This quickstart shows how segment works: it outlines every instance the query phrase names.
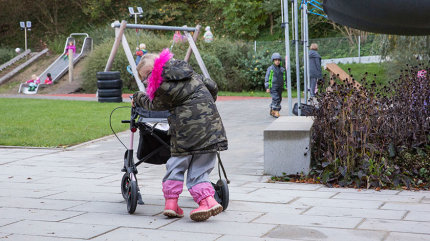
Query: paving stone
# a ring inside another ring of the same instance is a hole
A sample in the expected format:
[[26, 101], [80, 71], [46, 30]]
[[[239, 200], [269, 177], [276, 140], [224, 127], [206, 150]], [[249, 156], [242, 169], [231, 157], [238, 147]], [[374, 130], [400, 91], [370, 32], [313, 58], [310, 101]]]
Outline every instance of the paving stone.
[[403, 218], [407, 211], [401, 210], [390, 210], [368, 209], [346, 208], [336, 207], [338, 208], [326, 207], [312, 207], [312, 208], [303, 213], [303, 215], [314, 215], [334, 217], [356, 217], [367, 218], [390, 219], [395, 219], [399, 220]]
[[238, 211], [230, 210], [228, 207], [227, 210], [214, 217], [211, 217], [211, 219], [218, 221], [241, 222], [239, 223], [248, 223], [260, 216], [264, 214], [263, 213], [254, 211], [247, 211], [249, 212], [243, 211]]
[[121, 193], [120, 186], [120, 181], [118, 181], [118, 185], [114, 186], [113, 185], [109, 186], [94, 185], [90, 185], [83, 183], [86, 182], [79, 179], [71, 179], [75, 181], [75, 185], [71, 184], [64, 184], [64, 185], [51, 188], [49, 188], [49, 190], [56, 191], [56, 193], [63, 192], [84, 192], [105, 193], [109, 193], [115, 195], [115, 194], [119, 194]]
[[219, 221], [214, 219], [210, 219], [204, 222], [197, 223], [186, 217], [179, 221], [169, 224], [159, 229], [161, 230], [165, 230], [196, 233], [215, 234], [241, 235], [248, 236], [255, 236], [259, 237], [263, 235], [277, 226], [273, 224], [243, 223], [222, 221]]
[[[99, 213], [122, 214], [127, 214], [127, 207], [125, 201], [117, 203], [105, 202], [95, 202], [91, 201], [93, 202], [89, 202], [76, 206], [72, 207], [66, 210], [82, 212]], [[146, 205], [138, 205], [138, 206], [134, 215], [139, 215], [152, 216], [160, 213], [164, 210], [162, 206]]]
[[212, 234], [204, 233], [206, 234], [199, 233], [181, 232], [177, 231], [157, 230], [129, 228], [123, 228], [123, 227], [110, 232], [90, 240], [98, 241], [113, 240], [141, 241], [139, 240], [152, 241], [168, 240], [177, 241], [204, 240], [210, 241], [218, 239], [221, 235], [217, 234]]
[[1, 216], [0, 219], [0, 226], [8, 225], [9, 224], [20, 221], [20, 219], [19, 218], [11, 217]]
[[239, 201], [252, 201], [256, 202], [275, 203], [288, 203], [296, 198], [292, 196], [272, 195], [270, 195], [258, 193], [249, 193], [245, 194], [241, 193], [234, 193], [236, 194], [232, 194], [229, 196], [230, 200]]
[[63, 223], [57, 222], [31, 221], [26, 220], [12, 224], [6, 226], [0, 227], [0, 232], [4, 233], [8, 233], [30, 235], [35, 235], [53, 237], [68, 238], [72, 238], [89, 239], [112, 230], [116, 228], [116, 226], [105, 226], [90, 224], [92, 225], [84, 224]]
[[54, 200], [39, 198], [41, 199], [29, 198], [19, 198], [19, 197], [11, 199], [10, 197], [0, 197], [0, 202], [2, 205], [2, 207], [25, 208], [39, 209], [58, 210], [63, 210], [86, 202], [83, 201], [58, 200]]
[[386, 195], [384, 194], [391, 195], [395, 195], [400, 193], [402, 191], [398, 190], [383, 190], [377, 191], [373, 189], [365, 189], [345, 188], [335, 188], [323, 187], [319, 189], [318, 190], [318, 191], [329, 192], [349, 193], [356, 193], [371, 194], [375, 194]]
[[346, 229], [323, 228], [317, 227], [295, 226], [289, 225], [280, 225], [270, 232], [263, 237], [266, 238], [277, 238], [281, 239], [286, 238], [290, 238], [296, 240], [313, 240], [317, 241], [321, 240], [336, 241], [369, 241], [382, 240], [386, 232], [376, 231], [369, 231]]
[[12, 176], [10, 175], [0, 174], [0, 182], [13, 183], [38, 183], [46, 179], [47, 179], [47, 177], [33, 176], [24, 176], [20, 175]]
[[328, 227], [349, 228], [353, 228], [363, 220], [363, 218], [349, 217], [332, 217], [304, 215], [296, 215], [292, 214], [286, 215], [281, 215], [278, 213], [268, 213], [254, 220], [253, 223], [281, 224], [292, 225], [316, 226], [321, 227]]
[[322, 185], [312, 184], [294, 183], [290, 182], [268, 183], [252, 182], [254, 183], [248, 183], [242, 186], [243, 187], [266, 188], [270, 189], [285, 190], [304, 190], [311, 191], [319, 189], [323, 186]]
[[59, 221], [68, 218], [83, 214], [81, 212], [69, 211], [47, 210], [38, 209], [20, 208], [10, 208], [2, 207], [0, 210], [0, 217], [12, 217], [18, 219], [34, 220], [43, 221]]
[[[50, 241], [54, 241], [61, 240], [59, 241], [65, 240], [63, 241], [70, 240], [70, 238], [63, 238], [55, 237], [55, 238], [43, 236], [25, 235], [16, 234], [12, 234], [4, 235], [0, 234], [0, 240], [3, 240], [8, 241], [6, 240], [12, 241], [10, 240], [19, 241], [33, 241], [37, 240]], [[72, 239], [75, 241], [79, 241], [84, 240], [86, 239]]]
[[333, 197], [333, 199], [342, 199], [363, 200], [372, 200], [379, 201], [398, 202], [419, 202], [421, 199], [421, 197], [413, 196], [404, 196], [385, 194], [377, 194], [351, 193], [340, 193]]
[[430, 222], [430, 212], [422, 211], [412, 211], [408, 213], [404, 219], [404, 220], [417, 221], [426, 221]]
[[387, 202], [380, 208], [382, 209], [401, 210], [420, 211], [424, 211], [429, 212], [430, 210], [430, 204], [413, 203], [395, 202]]
[[290, 214], [298, 214], [302, 212], [308, 208], [292, 207], [291, 206], [286, 204], [272, 203], [253, 202], [251, 201], [234, 201], [230, 200], [229, 204], [228, 209], [227, 211], [231, 210], [240, 211], [246, 211], [269, 212], [277, 213]]
[[156, 229], [166, 225], [177, 220], [175, 219], [171, 219], [166, 217], [160, 218], [150, 216], [134, 215], [129, 215], [126, 211], [122, 214], [98, 213], [89, 213], [74, 217], [63, 221], [65, 223], [69, 223], [86, 224], [90, 225], [94, 224], [99, 225], [116, 226], [141, 228]]
[[302, 197], [329, 198], [334, 195], [334, 194], [327, 192], [317, 192], [313, 191], [297, 190], [283, 190], [271, 188], [263, 188], [259, 189], [254, 192], [250, 193], [252, 195], [256, 195], [261, 196], [259, 195], [265, 196], [269, 196], [271, 195], [275, 196], [290, 197], [294, 197], [294, 198], [298, 197]]
[[266, 237], [262, 238], [245, 236], [229, 235], [223, 235], [222, 237], [216, 240], [217, 241], [233, 241], [231, 240], [238, 241], [297, 241], [297, 239], [280, 238], [270, 238]]
[[308, 207], [312, 206], [331, 207], [337, 208], [338, 207], [355, 208], [372, 209], [376, 209], [380, 207], [383, 203], [382, 201], [375, 201], [359, 200], [355, 200], [333, 199], [311, 198], [299, 198], [290, 204], [291, 206], [296, 207]]
[[386, 239], [383, 241], [429, 241], [430, 239], [430, 235], [421, 234], [405, 233], [390, 232], [390, 233]]
[[109, 193], [89, 192], [71, 192], [67, 191], [69, 192], [64, 192], [46, 197], [45, 196], [46, 199], [59, 200], [66, 200], [87, 201], [94, 201], [113, 202], [119, 202], [123, 200], [123, 198], [119, 190], [117, 194], [113, 193]]
[[16, 188], [18, 189], [12, 188], [5, 188], [3, 185], [0, 189], [0, 197], [22, 197], [35, 198], [39, 198], [59, 193], [59, 191], [49, 191], [41, 189], [37, 190], [32, 190], [22, 189]]
[[430, 223], [426, 222], [407, 221], [385, 220], [370, 219], [366, 219], [361, 225], [359, 225], [358, 229], [376, 230], [391, 231], [402, 232], [415, 233], [426, 234], [430, 234]]
[[402, 195], [408, 196], [412, 195], [413, 196], [421, 196], [430, 197], [430, 191], [416, 191], [402, 190], [398, 195], [404, 196]]
[[44, 191], [47, 189], [54, 187], [60, 187], [61, 185], [62, 184], [56, 183], [50, 184], [30, 183], [21, 183], [23, 182], [17, 183], [13, 183], [13, 184], [9, 182], [0, 182], [0, 189], [11, 189], [13, 186], [13, 189], [27, 190], [30, 191]]

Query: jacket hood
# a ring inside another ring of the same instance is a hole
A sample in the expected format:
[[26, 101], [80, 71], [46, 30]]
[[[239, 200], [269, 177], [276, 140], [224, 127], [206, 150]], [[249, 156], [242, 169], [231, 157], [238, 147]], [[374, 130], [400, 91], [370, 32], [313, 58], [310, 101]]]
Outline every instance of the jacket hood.
[[162, 75], [163, 80], [167, 82], [181, 81], [182, 80], [191, 78], [194, 72], [191, 66], [186, 62], [182, 60], [178, 60], [172, 59], [171, 60], [167, 62], [164, 66], [163, 70]]
[[282, 61], [282, 58], [280, 54], [278, 53], [273, 53], [271, 57], [271, 59], [272, 63], [275, 59], [278, 59]]
[[321, 58], [321, 57], [318, 52], [314, 50], [310, 50], [309, 53], [309, 57], [312, 58]]

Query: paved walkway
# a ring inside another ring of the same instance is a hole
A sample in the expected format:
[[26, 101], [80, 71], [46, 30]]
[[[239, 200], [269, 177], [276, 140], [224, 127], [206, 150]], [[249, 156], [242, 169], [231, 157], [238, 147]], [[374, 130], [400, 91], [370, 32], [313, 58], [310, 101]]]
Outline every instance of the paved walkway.
[[[161, 187], [161, 179], [164, 173], [164, 166], [142, 164], [139, 168], [138, 178], [145, 204], [138, 206], [135, 215], [128, 215], [120, 190], [121, 170], [124, 147], [112, 136], [66, 149], [36, 149], [0, 148], [0, 240], [7, 240], [224, 240], [346, 240], [350, 241], [377, 240], [391, 241], [396, 240], [430, 240], [430, 192], [416, 192], [397, 190], [386, 190], [382, 191], [328, 188], [322, 185], [287, 183], [267, 183], [268, 176], [263, 175], [263, 129], [274, 120], [268, 115], [269, 99], [250, 99], [220, 100], [217, 104], [224, 121], [229, 140], [229, 150], [222, 153], [222, 158], [230, 179], [230, 201], [228, 209], [219, 215], [201, 223], [190, 221], [189, 212], [197, 206], [185, 189], [180, 199], [180, 206], [184, 208], [186, 216], [181, 219], [168, 219], [161, 214], [164, 203]], [[119, 134], [123, 141], [128, 142], [127, 132]], [[212, 180], [217, 181], [217, 171], [213, 171]]]

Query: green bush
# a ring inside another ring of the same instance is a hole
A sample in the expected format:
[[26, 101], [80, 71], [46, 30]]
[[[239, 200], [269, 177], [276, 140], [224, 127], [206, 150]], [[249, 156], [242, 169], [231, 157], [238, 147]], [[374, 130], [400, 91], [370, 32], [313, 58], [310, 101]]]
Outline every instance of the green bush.
[[248, 53], [247, 58], [243, 58], [242, 61], [243, 68], [241, 70], [243, 75], [247, 80], [247, 88], [254, 90], [264, 90], [264, 81], [267, 68], [272, 64], [270, 61], [270, 56], [267, 55], [266, 52], [261, 52], [259, 53]]
[[14, 50], [10, 48], [0, 48], [0, 65], [5, 63], [11, 59], [15, 56], [16, 56], [16, 54]]

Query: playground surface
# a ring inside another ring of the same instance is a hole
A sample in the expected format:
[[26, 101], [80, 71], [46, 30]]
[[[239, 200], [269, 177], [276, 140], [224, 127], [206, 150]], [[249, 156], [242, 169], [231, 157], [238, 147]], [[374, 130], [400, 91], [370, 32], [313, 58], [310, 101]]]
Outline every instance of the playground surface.
[[[269, 114], [270, 98], [220, 97], [217, 105], [224, 122], [229, 140], [229, 150], [221, 153], [230, 183], [230, 202], [227, 210], [205, 222], [195, 223], [189, 217], [190, 211], [197, 207], [185, 187], [179, 202], [185, 213], [185, 217], [178, 219], [169, 219], [162, 215], [164, 200], [161, 188], [161, 180], [164, 174], [165, 166], [143, 164], [138, 167], [139, 172], [137, 176], [145, 204], [137, 207], [135, 214], [129, 215], [120, 191], [122, 159], [125, 149], [112, 135], [65, 149], [26, 148], [0, 147], [0, 240], [236, 240], [347, 240], [351, 241], [376, 240], [382, 241], [405, 240], [430, 240], [430, 191], [417, 192], [404, 190], [362, 190], [343, 188], [328, 188], [322, 185], [293, 183], [267, 183], [270, 177], [263, 174], [263, 130], [274, 120]], [[96, 100], [95, 95], [79, 97], [75, 95], [56, 96], [52, 95], [37, 95], [30, 98], [50, 98]], [[118, 134], [124, 143], [128, 143], [128, 132]], [[218, 172], [216, 168], [211, 175], [212, 182], [218, 180]], [[280, 115], [286, 115], [286, 99]], [[2, 96], [0, 98], [17, 96]]]

